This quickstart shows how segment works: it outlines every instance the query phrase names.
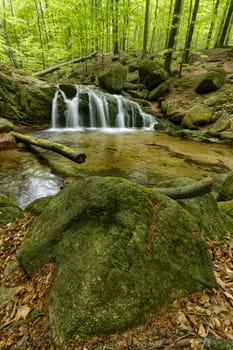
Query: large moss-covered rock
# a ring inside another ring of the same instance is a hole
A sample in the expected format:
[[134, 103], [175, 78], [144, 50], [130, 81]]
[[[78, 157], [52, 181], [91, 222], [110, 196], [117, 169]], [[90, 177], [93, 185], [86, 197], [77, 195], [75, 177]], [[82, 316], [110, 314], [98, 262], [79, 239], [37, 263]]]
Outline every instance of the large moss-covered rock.
[[195, 104], [194, 106], [189, 109], [186, 113], [186, 114], [185, 118], [191, 121], [192, 125], [196, 126], [203, 125], [210, 123], [212, 120], [212, 112], [211, 108], [205, 105], [199, 104]]
[[208, 287], [213, 287], [215, 283], [211, 258], [202, 236], [208, 233], [208, 226], [203, 233], [200, 220], [206, 220], [206, 217], [193, 215], [176, 201], [153, 190], [120, 178], [111, 178], [91, 177], [78, 182], [71, 183], [52, 199], [42, 213], [33, 223], [18, 254], [18, 260], [25, 270], [32, 276], [40, 266], [50, 261], [55, 261], [55, 280], [49, 296], [49, 307], [53, 331], [57, 343], [62, 344], [74, 337], [86, 337], [96, 335], [105, 335], [122, 331], [145, 322], [153, 312], [159, 311], [164, 304], [189, 293]]
[[15, 222], [17, 218], [21, 217], [23, 213], [23, 210], [20, 208], [14, 203], [6, 196], [2, 194], [0, 194], [0, 225], [5, 225], [9, 223]]
[[147, 89], [152, 90], [155, 88], [164, 81], [168, 79], [169, 77], [169, 73], [163, 69], [161, 68], [154, 70], [150, 73], [149, 73], [144, 82], [145, 85]]
[[230, 116], [227, 112], [223, 111], [223, 112], [216, 122], [213, 125], [209, 130], [209, 133], [214, 135], [225, 130], [229, 129], [231, 125], [231, 120]]
[[126, 79], [127, 73], [125, 68], [120, 64], [115, 64], [102, 73], [98, 76], [98, 80], [100, 87], [112, 93], [120, 93], [122, 90], [124, 86]]
[[[224, 236], [233, 226], [233, 220], [220, 210], [216, 201], [211, 193], [202, 196], [178, 201], [181, 206], [190, 213], [194, 220], [198, 222], [200, 232], [203, 237], [208, 237], [213, 238], [217, 237], [220, 238]], [[180, 178], [176, 180], [166, 181], [158, 184], [157, 187], [180, 187], [192, 184], [194, 182], [192, 179], [184, 178]]]
[[233, 172], [230, 172], [226, 177], [219, 191], [219, 198], [217, 198], [221, 201], [228, 201], [233, 199]]
[[226, 73], [223, 67], [215, 67], [211, 68], [208, 72], [203, 75], [197, 83], [195, 91], [199, 93], [206, 93], [218, 90], [219, 88], [225, 84], [226, 80]]
[[138, 68], [139, 79], [141, 83], [144, 83], [145, 81], [152, 72], [160, 68], [160, 65], [158, 61], [150, 59], [151, 58], [147, 58], [141, 62]]
[[51, 116], [51, 111], [52, 99], [56, 89], [52, 83], [51, 85], [37, 79], [16, 74], [8, 75], [4, 73], [0, 72], [0, 115], [16, 123], [43, 124], [50, 122]]
[[148, 98], [149, 101], [154, 101], [158, 99], [158, 98], [162, 96], [169, 90], [170, 84], [170, 79], [166, 80], [161, 83], [149, 93]]

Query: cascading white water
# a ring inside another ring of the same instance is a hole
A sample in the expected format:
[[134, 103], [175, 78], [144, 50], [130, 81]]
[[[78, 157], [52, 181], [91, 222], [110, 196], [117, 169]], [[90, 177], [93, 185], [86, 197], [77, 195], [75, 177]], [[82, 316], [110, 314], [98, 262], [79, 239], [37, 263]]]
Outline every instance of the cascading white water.
[[99, 91], [89, 86], [77, 86], [77, 94], [71, 99], [67, 98], [66, 94], [58, 87], [52, 102], [52, 129], [65, 128], [70, 128], [74, 129], [85, 128], [132, 128], [139, 127], [152, 129], [156, 122], [155, 118], [152, 116], [143, 112], [138, 104], [135, 102], [130, 101], [119, 95], [113, 95]]

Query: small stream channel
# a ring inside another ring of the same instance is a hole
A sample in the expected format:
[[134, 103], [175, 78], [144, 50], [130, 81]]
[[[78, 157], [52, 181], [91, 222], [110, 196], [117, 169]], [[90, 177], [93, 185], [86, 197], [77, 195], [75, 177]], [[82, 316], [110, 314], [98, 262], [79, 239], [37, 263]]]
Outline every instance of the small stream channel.
[[114, 129], [105, 130], [67, 131], [62, 130], [58, 131], [46, 130], [34, 133], [35, 136], [50, 139], [57, 142], [64, 143], [75, 149], [79, 152], [88, 155], [85, 163], [79, 165], [51, 151], [39, 150], [41, 154], [47, 163], [41, 161], [38, 155], [18, 149], [0, 152], [0, 182], [1, 192], [13, 199], [20, 207], [24, 208], [31, 202], [38, 198], [54, 194], [60, 191], [65, 177], [69, 175], [79, 179], [89, 175], [112, 176], [122, 176], [138, 183], [152, 186], [163, 180], [181, 177], [188, 177], [198, 180], [206, 176], [213, 176], [219, 185], [233, 167], [232, 146], [219, 144], [208, 144], [172, 137], [157, 131], [134, 129], [121, 131]]

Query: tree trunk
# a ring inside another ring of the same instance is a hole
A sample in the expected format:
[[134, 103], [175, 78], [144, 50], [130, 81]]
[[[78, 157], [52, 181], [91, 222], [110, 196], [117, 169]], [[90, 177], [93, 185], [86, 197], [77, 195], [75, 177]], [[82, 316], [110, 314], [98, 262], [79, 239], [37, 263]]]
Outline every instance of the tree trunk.
[[146, 0], [145, 16], [144, 19], [144, 27], [143, 44], [143, 54], [145, 57], [147, 50], [148, 35], [149, 19], [149, 14], [150, 0]]
[[174, 10], [172, 22], [172, 24], [169, 35], [168, 43], [166, 48], [167, 50], [165, 57], [164, 69], [170, 74], [171, 72], [171, 66], [172, 52], [175, 44], [176, 36], [178, 32], [179, 22], [180, 15], [181, 13], [183, 0], [176, 0]]
[[199, 0], [195, 0], [194, 7], [192, 12], [191, 23], [189, 24], [188, 33], [186, 41], [184, 54], [183, 61], [184, 63], [188, 63], [190, 54], [190, 51], [192, 40], [195, 24], [198, 10], [199, 4]]
[[229, 5], [226, 17], [224, 23], [220, 38], [219, 37], [218, 46], [216, 46], [220, 48], [224, 46], [225, 41], [229, 28], [231, 21], [233, 10], [233, 0], [231, 0], [230, 4]]
[[86, 159], [86, 155], [83, 153], [78, 153], [74, 150], [64, 145], [60, 144], [47, 140], [38, 138], [28, 135], [22, 134], [15, 132], [10, 132], [11, 136], [12, 135], [18, 140], [24, 143], [33, 145], [50, 150], [62, 155], [67, 158], [79, 164], [83, 163]]
[[179, 187], [162, 188], [158, 188], [154, 187], [154, 191], [159, 193], [164, 194], [174, 199], [186, 199], [200, 196], [205, 194], [211, 191], [212, 186], [214, 182], [214, 181], [211, 177], [207, 177], [193, 184]]
[[38, 77], [48, 74], [60, 69], [62, 67], [66, 65], [82, 62], [92, 58], [96, 56], [97, 52], [98, 51], [96, 51], [91, 54], [87, 56], [83, 57], [81, 57], [64, 62], [54, 66], [38, 72], [32, 74], [33, 76]]
[[[199, 0], [195, 0], [193, 11], [192, 11], [192, 8], [190, 8], [191, 19], [188, 25], [188, 30], [185, 42], [185, 45], [182, 57], [182, 59], [180, 67], [179, 77], [181, 77], [181, 75], [183, 64], [188, 63], [190, 58], [190, 51], [192, 40], [195, 24], [198, 10], [199, 4]], [[192, 14], [191, 16], [191, 12], [192, 12]]]
[[208, 36], [207, 35], [206, 47], [204, 48], [209, 49], [210, 45], [210, 43], [211, 39], [215, 24], [217, 16], [220, 0], [216, 0], [215, 6], [214, 7], [213, 14], [211, 22], [209, 29]]

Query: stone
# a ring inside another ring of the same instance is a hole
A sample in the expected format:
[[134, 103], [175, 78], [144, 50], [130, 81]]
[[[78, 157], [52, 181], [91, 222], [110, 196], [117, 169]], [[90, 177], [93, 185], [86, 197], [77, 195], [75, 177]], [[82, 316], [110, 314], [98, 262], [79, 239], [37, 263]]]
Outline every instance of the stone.
[[213, 125], [209, 130], [209, 132], [214, 134], [219, 133], [230, 128], [231, 124], [231, 122], [230, 115], [226, 112], [224, 110], [219, 118]]
[[[19, 264], [32, 276], [38, 268], [51, 261], [55, 263], [55, 279], [50, 294], [48, 303], [54, 337], [57, 344], [64, 345], [71, 339], [76, 337], [83, 338], [94, 336], [102, 336], [124, 331], [146, 322], [152, 313], [158, 312], [163, 305], [175, 299], [204, 288], [212, 288], [215, 284], [212, 260], [203, 236], [221, 236], [227, 232], [232, 221], [224, 223], [214, 198], [211, 194], [203, 196], [202, 200], [196, 198], [192, 214], [191, 201], [176, 201], [151, 189], [121, 178], [93, 176], [70, 184], [51, 200], [48, 205], [32, 224], [18, 253]], [[211, 209], [210, 220], [206, 214]]]
[[143, 84], [149, 75], [151, 73], [155, 70], [159, 69], [160, 67], [160, 66], [159, 62], [155, 60], [155, 61], [149, 58], [143, 60], [140, 64], [138, 68], [138, 72], [140, 81]]
[[4, 133], [3, 133], [1, 134], [0, 135], [0, 151], [12, 149], [16, 147], [17, 145], [15, 139], [12, 135]]
[[170, 80], [166, 80], [157, 86], [156, 88], [149, 92], [148, 99], [150, 101], [154, 101], [158, 99], [158, 98], [162, 96], [167, 92], [169, 91], [170, 84]]
[[215, 67], [211, 68], [208, 72], [203, 75], [197, 83], [195, 90], [198, 93], [203, 93], [201, 94], [207, 93], [218, 90], [221, 87], [225, 84], [226, 80], [226, 73], [223, 67]]
[[152, 90], [161, 84], [161, 83], [169, 78], [169, 73], [163, 69], [161, 68], [154, 70], [148, 74], [148, 75], [144, 81], [144, 83], [147, 89]]
[[230, 172], [226, 177], [222, 184], [221, 189], [220, 187], [218, 199], [220, 201], [228, 201], [233, 199], [233, 172]]
[[186, 113], [186, 117], [190, 119], [190, 120], [194, 126], [199, 126], [209, 124], [212, 120], [212, 109], [209, 107], [205, 105], [199, 104], [195, 104], [194, 106], [189, 109]]
[[14, 126], [13, 123], [5, 118], [0, 117], [0, 133], [6, 132], [10, 132], [9, 131], [13, 130]]
[[22, 216], [23, 212], [24, 211], [20, 208], [14, 203], [6, 196], [2, 194], [0, 194], [0, 225], [4, 225], [15, 222], [17, 218], [23, 217]]
[[122, 90], [126, 81], [127, 73], [125, 68], [120, 64], [115, 64], [106, 70], [98, 76], [98, 80], [99, 86], [109, 92], [114, 93], [120, 93]]

